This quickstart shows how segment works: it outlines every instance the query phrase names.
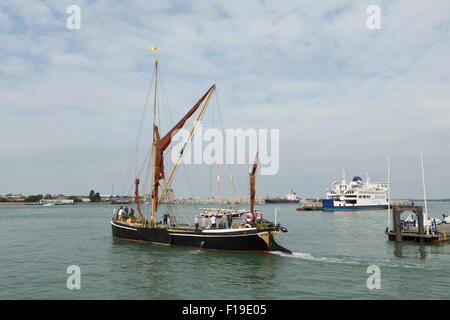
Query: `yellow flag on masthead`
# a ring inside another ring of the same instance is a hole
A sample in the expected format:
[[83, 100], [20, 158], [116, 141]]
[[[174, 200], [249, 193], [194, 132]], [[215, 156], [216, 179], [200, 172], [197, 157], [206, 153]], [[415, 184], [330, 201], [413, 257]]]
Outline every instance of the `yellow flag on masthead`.
[[148, 51], [157, 51], [158, 50], [158, 46], [152, 46], [148, 48]]

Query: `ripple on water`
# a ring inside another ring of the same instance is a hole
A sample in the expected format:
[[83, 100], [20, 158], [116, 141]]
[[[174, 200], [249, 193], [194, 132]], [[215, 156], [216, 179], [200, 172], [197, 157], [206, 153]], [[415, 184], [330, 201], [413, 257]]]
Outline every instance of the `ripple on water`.
[[[74, 206], [45, 209], [34, 206], [0, 207], [0, 283], [2, 287], [0, 298], [7, 299], [233, 299], [381, 299], [428, 298], [447, 299], [446, 276], [450, 262], [449, 245], [421, 246], [413, 244], [397, 245], [387, 240], [382, 230], [386, 220], [385, 213], [379, 212], [349, 214], [297, 213], [294, 206], [281, 206], [282, 224], [288, 226], [289, 232], [277, 238], [282, 245], [294, 251], [293, 255], [276, 252], [272, 254], [206, 251], [187, 248], [164, 247], [113, 240], [111, 236], [110, 218], [112, 211], [112, 206]], [[82, 289], [76, 292], [66, 289], [67, 267], [74, 264], [80, 266], [82, 277]], [[382, 289], [376, 292], [367, 290], [367, 267], [374, 264], [380, 267], [382, 275]], [[273, 207], [262, 205], [265, 218], [273, 215]], [[187, 210], [198, 212], [199, 206], [187, 206]], [[428, 212], [434, 213], [432, 204]]]

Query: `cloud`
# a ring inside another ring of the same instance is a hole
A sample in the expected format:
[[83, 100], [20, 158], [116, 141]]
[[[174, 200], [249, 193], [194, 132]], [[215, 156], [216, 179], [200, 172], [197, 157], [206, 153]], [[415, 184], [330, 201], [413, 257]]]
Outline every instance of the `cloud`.
[[[393, 171], [396, 159], [405, 165], [395, 176], [393, 197], [420, 197], [420, 188], [410, 184], [410, 177], [421, 174], [414, 165], [421, 150], [433, 165], [427, 171], [427, 178], [438, 188], [429, 187], [430, 197], [447, 197], [449, 193], [445, 183], [450, 177], [447, 164], [450, 154], [445, 146], [450, 135], [448, 103], [449, 68], [448, 61], [450, 23], [447, 16], [450, 4], [444, 1], [378, 1], [371, 3], [348, 1], [286, 1], [281, 4], [275, 1], [181, 1], [135, 1], [131, 4], [103, 1], [45, 1], [37, 2], [12, 1], [0, 3], [0, 87], [2, 122], [1, 160], [3, 185], [0, 192], [50, 193], [85, 193], [93, 188], [109, 193], [111, 183], [121, 180], [127, 164], [151, 78], [154, 56], [144, 49], [158, 43], [162, 84], [171, 108], [171, 120], [182, 116], [213, 82], [217, 83], [225, 128], [279, 128], [281, 140], [279, 175], [258, 179], [258, 194], [282, 195], [294, 187], [300, 195], [319, 197], [330, 183], [340, 176], [342, 168], [355, 175], [363, 175], [368, 170], [376, 181], [385, 179], [386, 154], [390, 151]], [[381, 30], [373, 31], [366, 29], [366, 7], [372, 3], [381, 7]], [[81, 30], [66, 29], [66, 8], [73, 3], [81, 7]], [[177, 194], [189, 195], [189, 187], [181, 185]], [[246, 168], [241, 168], [242, 190], [246, 183]], [[203, 180], [209, 181], [209, 169], [204, 169]], [[61, 176], [58, 168], [71, 168]], [[149, 111], [145, 124], [150, 125], [152, 120]], [[210, 192], [199, 187], [199, 196]]]

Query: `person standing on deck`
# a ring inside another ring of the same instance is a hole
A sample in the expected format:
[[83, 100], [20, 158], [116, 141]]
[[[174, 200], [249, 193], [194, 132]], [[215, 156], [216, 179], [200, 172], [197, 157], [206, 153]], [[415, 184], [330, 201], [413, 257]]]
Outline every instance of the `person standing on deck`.
[[198, 231], [199, 223], [198, 215], [197, 217], [196, 215], [194, 219], [195, 231]]
[[231, 213], [227, 215], [228, 224], [228, 228], [232, 228], [232, 222], [233, 218], [232, 217], [232, 213]]
[[203, 214], [201, 221], [201, 227], [204, 229], [206, 229], [207, 225], [207, 220], [205, 216]]
[[128, 210], [129, 212], [128, 206], [125, 206], [124, 210], [125, 214], [125, 217], [129, 216], [128, 215]]
[[224, 214], [223, 216], [222, 214], [221, 223], [223, 229], [228, 229], [228, 220], [226, 215]]
[[216, 224], [216, 220], [215, 215], [212, 215], [210, 220], [211, 222], [211, 229], [215, 229], [217, 228]]

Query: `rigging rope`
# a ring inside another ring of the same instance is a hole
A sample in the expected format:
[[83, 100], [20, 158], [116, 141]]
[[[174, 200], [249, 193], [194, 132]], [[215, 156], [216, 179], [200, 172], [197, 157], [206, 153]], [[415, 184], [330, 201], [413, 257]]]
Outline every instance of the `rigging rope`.
[[[148, 88], [146, 97], [144, 105], [144, 109], [140, 119], [138, 130], [132, 149], [129, 165], [122, 183], [123, 188], [122, 191], [122, 196], [130, 193], [125, 193], [127, 188], [128, 183], [127, 183], [130, 179], [133, 168], [133, 164], [135, 164], [135, 175], [137, 179], [137, 167], [138, 153], [139, 145], [144, 124], [146, 114], [148, 109], [148, 105], [150, 94], [152, 90], [152, 85], [154, 80], [154, 76], [155, 72], [153, 72], [150, 83]], [[134, 180], [132, 184], [134, 184]]]

